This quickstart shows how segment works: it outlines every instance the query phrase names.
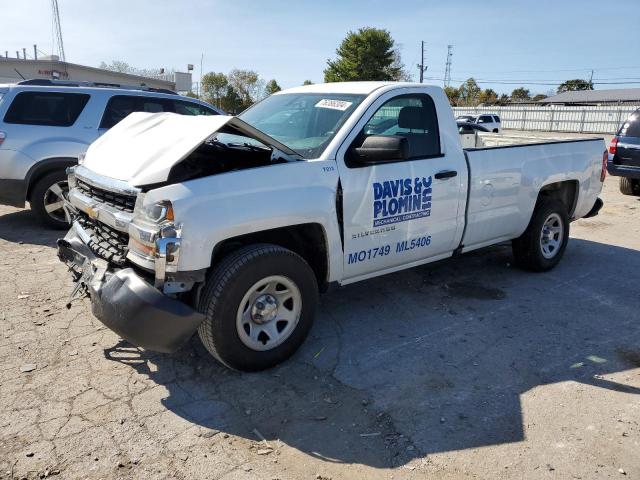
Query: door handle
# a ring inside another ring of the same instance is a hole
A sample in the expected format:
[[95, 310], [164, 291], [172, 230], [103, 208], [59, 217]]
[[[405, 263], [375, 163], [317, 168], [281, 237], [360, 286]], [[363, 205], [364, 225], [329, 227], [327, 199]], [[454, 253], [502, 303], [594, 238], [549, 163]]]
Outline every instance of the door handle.
[[451, 178], [457, 176], [457, 171], [449, 170], [447, 171], [443, 171], [439, 172], [434, 175], [435, 179], [446, 179]]

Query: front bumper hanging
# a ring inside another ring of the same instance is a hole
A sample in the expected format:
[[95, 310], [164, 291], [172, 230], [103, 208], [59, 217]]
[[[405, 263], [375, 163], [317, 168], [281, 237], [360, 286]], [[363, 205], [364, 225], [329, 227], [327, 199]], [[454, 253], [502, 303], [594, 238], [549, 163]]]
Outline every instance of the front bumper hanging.
[[93, 314], [106, 326], [131, 343], [149, 350], [172, 353], [181, 347], [193, 334], [204, 319], [204, 315], [176, 299], [166, 296], [136, 273], [132, 268], [111, 270], [107, 262], [97, 257], [82, 240], [82, 228], [75, 222], [65, 238], [58, 240], [58, 257], [74, 271], [80, 287], [85, 290], [90, 298]]

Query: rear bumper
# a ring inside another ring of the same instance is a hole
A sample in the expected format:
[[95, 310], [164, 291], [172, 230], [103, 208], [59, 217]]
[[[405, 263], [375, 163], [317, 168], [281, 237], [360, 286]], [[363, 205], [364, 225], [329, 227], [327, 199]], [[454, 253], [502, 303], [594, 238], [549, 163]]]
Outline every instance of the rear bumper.
[[149, 350], [171, 353], [180, 348], [193, 334], [204, 319], [203, 315], [180, 301], [165, 295], [148, 283], [131, 268], [112, 270], [105, 261], [95, 256], [83, 241], [75, 225], [64, 238], [58, 240], [58, 257], [76, 272], [77, 278], [90, 297], [93, 315], [106, 326], [131, 343]]
[[640, 179], [640, 168], [620, 165], [616, 165], [611, 160], [607, 162], [607, 170], [610, 175], [615, 176], [619, 176], [634, 179]]
[[0, 179], [0, 204], [23, 208], [25, 206], [26, 194], [26, 183], [24, 180], [10, 179]]

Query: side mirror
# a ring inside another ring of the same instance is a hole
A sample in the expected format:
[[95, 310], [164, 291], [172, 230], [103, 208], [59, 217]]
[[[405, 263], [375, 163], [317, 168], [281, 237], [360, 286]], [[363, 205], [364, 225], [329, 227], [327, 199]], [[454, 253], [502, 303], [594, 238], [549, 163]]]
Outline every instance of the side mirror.
[[405, 160], [409, 158], [409, 144], [406, 137], [398, 136], [393, 136], [371, 135], [366, 138], [360, 147], [354, 149], [354, 160], [359, 163], [364, 164], [372, 164]]

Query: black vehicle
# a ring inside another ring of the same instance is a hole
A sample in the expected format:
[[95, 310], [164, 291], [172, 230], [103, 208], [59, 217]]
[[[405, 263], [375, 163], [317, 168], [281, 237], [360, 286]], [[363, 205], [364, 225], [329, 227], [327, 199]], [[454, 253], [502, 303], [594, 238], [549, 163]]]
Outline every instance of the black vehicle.
[[457, 122], [458, 130], [460, 134], [471, 134], [477, 132], [490, 132], [490, 130], [483, 126], [478, 124], [469, 122], [463, 121], [458, 120]]
[[620, 177], [620, 192], [626, 195], [640, 196], [640, 109], [638, 109], [627, 119], [610, 143], [607, 168], [609, 174]]

